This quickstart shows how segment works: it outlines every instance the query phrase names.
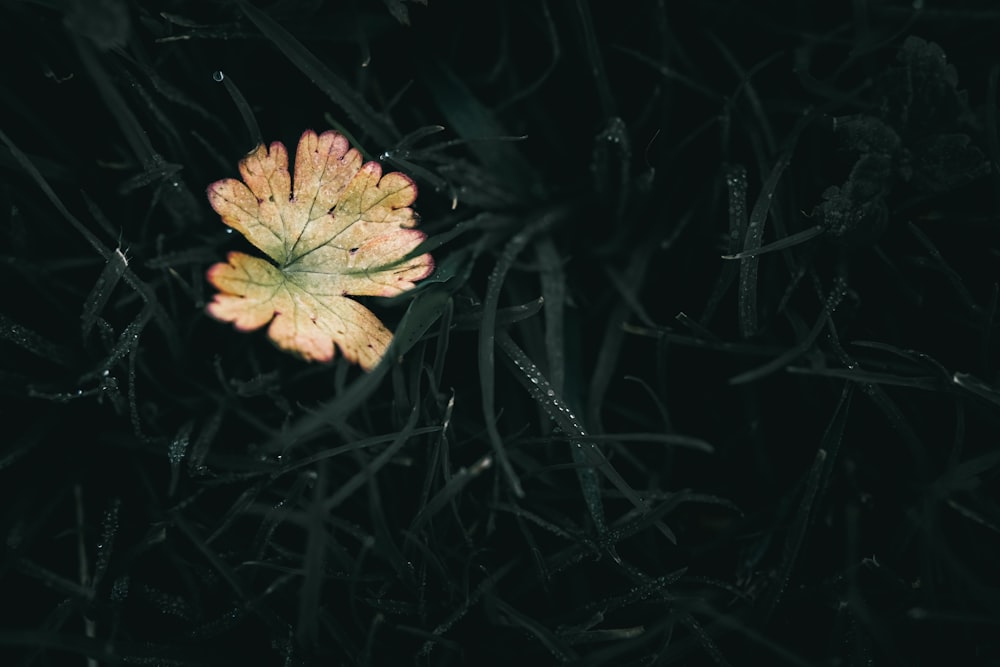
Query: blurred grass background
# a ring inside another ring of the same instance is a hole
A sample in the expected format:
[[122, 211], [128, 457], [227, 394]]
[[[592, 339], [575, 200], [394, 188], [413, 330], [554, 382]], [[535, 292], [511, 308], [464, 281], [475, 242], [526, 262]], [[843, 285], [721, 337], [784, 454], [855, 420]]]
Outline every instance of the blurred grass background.
[[[999, 12], [992, 3], [861, 2], [809, 6], [791, 2], [505, 2], [405, 1], [158, 2], [0, 1], [0, 361], [4, 435], [0, 452], [0, 650], [4, 664], [310, 665], [317, 664], [829, 665], [998, 664], [998, 432], [997, 285], [1000, 142], [996, 134]], [[293, 146], [304, 128], [345, 132], [366, 156], [415, 177], [421, 191], [416, 204], [438, 271], [403, 298], [366, 301], [397, 333], [392, 359], [368, 375], [341, 362], [310, 366], [206, 316], [206, 267], [248, 244], [221, 224], [203, 194], [261, 140]]]

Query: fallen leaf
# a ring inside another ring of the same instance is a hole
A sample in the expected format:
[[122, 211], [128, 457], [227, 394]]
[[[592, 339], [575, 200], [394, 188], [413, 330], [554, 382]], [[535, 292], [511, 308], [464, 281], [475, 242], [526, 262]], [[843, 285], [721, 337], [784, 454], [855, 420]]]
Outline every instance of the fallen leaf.
[[228, 262], [213, 265], [206, 276], [219, 291], [206, 309], [215, 319], [233, 323], [238, 330], [250, 331], [269, 324], [268, 335], [279, 348], [311, 361], [330, 362], [335, 356], [335, 343], [345, 358], [369, 371], [382, 359], [393, 335], [369, 309], [347, 295], [390, 297], [409, 290], [433, 271], [433, 259], [428, 253], [405, 259], [426, 237], [424, 233], [413, 228], [417, 220], [411, 207], [418, 189], [409, 177], [397, 171], [383, 175], [377, 162], [362, 163], [362, 157], [339, 132], [328, 131], [318, 135], [309, 129], [301, 136], [295, 157], [293, 190], [286, 147], [280, 142], [260, 146], [238, 163], [243, 180], [223, 179], [208, 186], [208, 199], [225, 224], [237, 230], [274, 262], [240, 252], [229, 252]]

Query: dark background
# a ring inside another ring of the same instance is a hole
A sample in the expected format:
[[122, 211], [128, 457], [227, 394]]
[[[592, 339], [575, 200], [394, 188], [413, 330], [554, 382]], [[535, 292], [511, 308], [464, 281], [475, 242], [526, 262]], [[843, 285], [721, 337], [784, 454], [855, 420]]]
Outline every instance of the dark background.
[[[1000, 664], [997, 560], [1000, 553], [997, 320], [999, 11], [989, 2], [444, 2], [22, 2], [0, 1], [0, 415], [5, 425], [0, 456], [0, 647], [4, 664], [312, 664], [837, 665]], [[402, 298], [364, 301], [397, 332], [397, 355], [368, 375], [342, 361], [313, 366], [271, 347], [264, 332], [241, 333], [206, 316], [208, 266], [250, 245], [223, 226], [203, 194], [261, 140], [294, 146], [303, 129], [346, 132], [364, 155], [417, 180], [417, 209], [439, 272]]]

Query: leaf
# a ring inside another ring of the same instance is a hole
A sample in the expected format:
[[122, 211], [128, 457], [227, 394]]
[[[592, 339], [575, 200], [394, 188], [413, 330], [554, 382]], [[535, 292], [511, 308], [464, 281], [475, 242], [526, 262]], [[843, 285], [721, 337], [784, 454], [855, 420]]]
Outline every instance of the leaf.
[[237, 230], [274, 262], [239, 252], [229, 252], [227, 263], [217, 263], [208, 270], [208, 279], [219, 291], [206, 309], [211, 316], [247, 332], [271, 323], [267, 333], [277, 347], [311, 361], [331, 362], [337, 345], [345, 358], [369, 371], [381, 360], [393, 335], [371, 311], [347, 295], [390, 297], [414, 288], [414, 282], [428, 276], [435, 266], [430, 254], [407, 257], [427, 236], [414, 228], [416, 217], [410, 206], [418, 194], [413, 180], [398, 171], [383, 175], [377, 162], [362, 163], [361, 154], [340, 134], [331, 130], [318, 135], [310, 129], [301, 136], [295, 158], [293, 191], [286, 147], [280, 142], [259, 146], [238, 164], [243, 180], [223, 179], [208, 186], [208, 199], [225, 224]]
[[874, 89], [880, 92], [882, 99], [879, 105], [884, 119], [906, 140], [936, 132], [956, 130], [961, 116], [966, 112], [968, 105], [965, 92], [958, 90], [958, 77], [956, 68], [948, 63], [945, 53], [939, 45], [914, 36], [908, 36], [897, 53], [898, 65], [887, 69], [878, 79]]
[[913, 185], [920, 190], [934, 192], [945, 192], [955, 189], [989, 173], [990, 166], [985, 154], [976, 146], [971, 144], [971, 137], [963, 133], [942, 133], [931, 135], [915, 143], [912, 151]]

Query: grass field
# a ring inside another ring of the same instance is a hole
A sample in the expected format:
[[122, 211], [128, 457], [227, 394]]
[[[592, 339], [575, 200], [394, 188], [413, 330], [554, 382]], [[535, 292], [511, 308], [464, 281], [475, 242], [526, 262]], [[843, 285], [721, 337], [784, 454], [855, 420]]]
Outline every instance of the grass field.
[[[384, 0], [322, 1], [0, 0], [0, 418], [0, 662], [4, 665], [844, 665], [1000, 665], [1000, 355], [997, 312], [1000, 268], [999, 9], [991, 2], [667, 2]], [[221, 221], [205, 193], [260, 143], [283, 142], [291, 152], [306, 129], [340, 131], [365, 158], [413, 178], [419, 193], [413, 205], [435, 271], [399, 296], [357, 298], [396, 334], [382, 362], [367, 372], [338, 354], [330, 363], [309, 363], [270, 344], [266, 330], [242, 331], [205, 313], [216, 292], [206, 273], [232, 251], [263, 255]]]

